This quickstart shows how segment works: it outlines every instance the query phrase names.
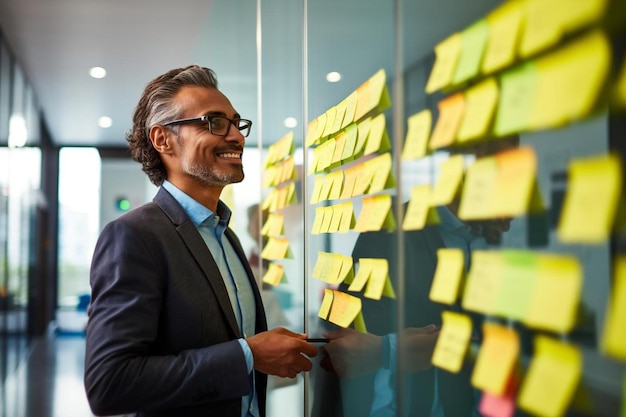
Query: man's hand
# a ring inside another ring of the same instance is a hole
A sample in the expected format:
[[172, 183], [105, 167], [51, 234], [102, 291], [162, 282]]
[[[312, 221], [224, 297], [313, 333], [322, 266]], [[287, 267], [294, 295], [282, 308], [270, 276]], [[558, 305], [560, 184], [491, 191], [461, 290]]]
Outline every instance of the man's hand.
[[437, 326], [431, 324], [427, 326], [419, 328], [408, 328], [404, 330], [404, 341], [406, 364], [401, 364], [398, 368], [413, 372], [427, 370], [432, 366], [431, 360], [434, 349], [440, 330]]
[[325, 333], [324, 336], [331, 341], [322, 348], [328, 355], [321, 361], [321, 366], [328, 371], [333, 371], [341, 378], [361, 375], [373, 372], [380, 368], [382, 363], [382, 337], [371, 334], [363, 333], [347, 328]]
[[271, 375], [293, 378], [299, 373], [303, 371], [309, 371], [312, 367], [312, 362], [305, 356], [312, 357], [317, 356], [317, 349], [313, 344], [306, 342], [307, 334], [296, 333], [284, 328], [276, 328], [271, 330], [254, 335], [246, 340], [252, 352], [254, 360], [254, 368], [259, 371]]

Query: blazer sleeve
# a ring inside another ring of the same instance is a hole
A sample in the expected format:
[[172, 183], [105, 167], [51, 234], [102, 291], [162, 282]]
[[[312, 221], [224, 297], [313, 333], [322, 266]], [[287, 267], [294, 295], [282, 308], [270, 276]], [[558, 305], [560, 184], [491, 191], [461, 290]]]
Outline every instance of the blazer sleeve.
[[215, 301], [205, 277], [186, 250], [172, 225], [168, 225], [171, 232], [148, 226], [163, 223], [163, 219], [146, 218], [138, 219], [129, 214], [105, 226], [97, 243], [92, 261], [90, 277], [92, 293], [86, 337], [85, 383], [88, 399], [94, 413], [107, 415], [174, 408], [192, 407], [210, 403], [231, 403], [231, 408], [240, 407], [240, 397], [249, 394], [249, 378], [242, 350]]

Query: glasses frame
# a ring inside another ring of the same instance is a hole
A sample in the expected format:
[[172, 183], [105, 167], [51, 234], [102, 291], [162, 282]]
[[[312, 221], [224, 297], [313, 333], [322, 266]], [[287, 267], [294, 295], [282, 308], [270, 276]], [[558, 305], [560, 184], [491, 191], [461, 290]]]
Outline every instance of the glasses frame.
[[[243, 137], [247, 137], [250, 133], [252, 125], [252, 121], [248, 119], [239, 118], [235, 119], [230, 119], [224, 116], [220, 115], [206, 115], [194, 118], [179, 119], [160, 124], [165, 127], [185, 124], [200, 123], [207, 123], [210, 133], [217, 136], [227, 136], [230, 129], [230, 125], [235, 126], [239, 132], [242, 132]], [[212, 121], [215, 118], [219, 118], [227, 120], [230, 124], [228, 128], [224, 134], [217, 133], [213, 132], [213, 128]], [[247, 126], [242, 129], [238, 126], [238, 122], [246, 122]]]

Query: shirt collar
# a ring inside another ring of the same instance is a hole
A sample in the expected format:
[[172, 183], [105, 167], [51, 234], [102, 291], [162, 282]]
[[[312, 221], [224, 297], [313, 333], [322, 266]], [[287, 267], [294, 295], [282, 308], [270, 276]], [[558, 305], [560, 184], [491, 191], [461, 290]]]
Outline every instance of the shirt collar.
[[436, 208], [440, 219], [440, 223], [439, 227], [446, 233], [455, 234], [464, 236], [470, 234], [471, 228], [460, 220], [451, 212], [447, 206], [437, 206]]
[[[218, 223], [227, 228], [232, 213], [230, 209], [220, 200], [217, 207], [217, 213], [215, 213], [198, 202], [167, 180], [165, 180], [162, 185], [175, 199], [181, 206], [196, 227], [203, 225], [209, 225], [216, 226]], [[214, 219], [218, 219], [215, 223]]]

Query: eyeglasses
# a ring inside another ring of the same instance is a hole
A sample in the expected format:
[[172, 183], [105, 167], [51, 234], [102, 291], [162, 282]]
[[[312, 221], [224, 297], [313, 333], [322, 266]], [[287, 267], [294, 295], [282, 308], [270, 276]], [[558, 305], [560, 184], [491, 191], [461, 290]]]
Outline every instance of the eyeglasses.
[[213, 134], [219, 136], [227, 136], [231, 124], [235, 126], [242, 134], [245, 138], [249, 135], [252, 124], [252, 120], [242, 119], [230, 119], [223, 116], [213, 115], [206, 115], [197, 118], [181, 119], [163, 123], [162, 126], [170, 126], [194, 123], [208, 123], [209, 131]]

